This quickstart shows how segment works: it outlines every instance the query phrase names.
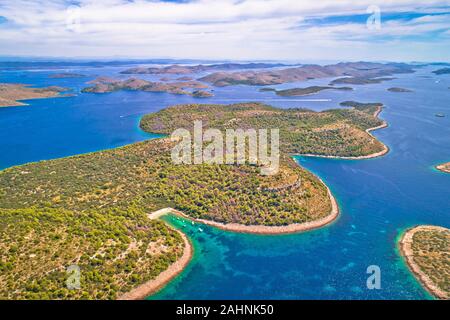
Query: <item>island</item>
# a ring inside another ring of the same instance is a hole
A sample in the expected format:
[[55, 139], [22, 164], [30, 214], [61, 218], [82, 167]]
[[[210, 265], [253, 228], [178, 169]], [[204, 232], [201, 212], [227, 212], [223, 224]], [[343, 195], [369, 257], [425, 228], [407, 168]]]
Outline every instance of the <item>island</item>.
[[20, 106], [24, 106], [28, 105], [19, 101], [24, 100], [46, 98], [68, 96], [60, 93], [68, 90], [68, 89], [56, 86], [52, 86], [40, 88], [35, 88], [22, 84], [0, 83], [0, 107]]
[[365, 103], [354, 101], [342, 101], [344, 102], [340, 102], [340, 106], [353, 108], [360, 109], [371, 108], [375, 108], [378, 113], [374, 116], [377, 116], [383, 106], [383, 104], [381, 103]]
[[107, 77], [100, 77], [87, 83], [94, 85], [82, 89], [82, 93], [108, 93], [123, 90], [155, 92], [163, 92], [175, 94], [202, 96], [211, 96], [210, 93], [195, 93], [185, 90], [188, 89], [203, 89], [208, 88], [208, 86], [198, 81], [174, 82], [164, 83], [166, 82], [153, 82], [136, 78], [132, 78], [125, 80], [116, 79]]
[[413, 92], [412, 90], [404, 88], [396, 87], [390, 87], [392, 88], [388, 88], [387, 91], [391, 92], [402, 93], [408, 93]]
[[205, 98], [212, 97], [215, 95], [211, 92], [202, 90], [195, 90], [192, 92], [192, 96], [198, 98]]
[[200, 78], [199, 80], [209, 83], [219, 87], [223, 86], [238, 85], [256, 85], [260, 86], [302, 81], [319, 78], [336, 77], [346, 77], [332, 81], [331, 84], [343, 83], [354, 84], [358, 84], [377, 83], [383, 81], [393, 79], [385, 77], [393, 74], [414, 72], [414, 66], [406, 64], [394, 63], [388, 63], [384, 64], [380, 63], [362, 62], [349, 62], [323, 66], [319, 65], [304, 65], [299, 67], [283, 68], [279, 68], [271, 70], [248, 70], [233, 72], [216, 72]]
[[221, 63], [223, 64], [199, 65], [171, 65], [163, 67], [135, 67], [125, 70], [120, 73], [125, 74], [188, 74], [204, 72], [220, 70], [227, 70], [250, 69], [259, 69], [279, 67], [287, 65], [276, 63]]
[[450, 162], [449, 162], [447, 163], [446, 163], [436, 166], [436, 170], [437, 169], [441, 171], [446, 173], [450, 173]]
[[[271, 175], [261, 175], [261, 166], [249, 164], [236, 165], [218, 164], [178, 165], [172, 162], [171, 153], [176, 142], [168, 138], [153, 139], [118, 148], [64, 158], [21, 165], [0, 171], [0, 211], [1, 277], [0, 299], [123, 299], [142, 298], [155, 292], [182, 270], [192, 255], [192, 247], [182, 234], [158, 218], [163, 214], [172, 213], [186, 219], [208, 224], [231, 231], [267, 234], [299, 232], [324, 226], [338, 218], [338, 206], [328, 187], [316, 176], [299, 165], [290, 155], [297, 154], [310, 154], [341, 157], [372, 157], [384, 150], [384, 145], [368, 133], [369, 129], [382, 125], [383, 121], [375, 116], [381, 108], [379, 104], [360, 104], [354, 103], [355, 107], [317, 112], [305, 109], [280, 109], [259, 103], [243, 103], [231, 105], [193, 104], [173, 106], [143, 117], [139, 125], [144, 131], [165, 134], [169, 134], [179, 127], [192, 131], [193, 120], [202, 120], [206, 128], [216, 128], [221, 131], [230, 128], [280, 128], [280, 167], [278, 173]], [[82, 290], [69, 290], [65, 284], [73, 278], [66, 270], [71, 264], [81, 269]]]
[[176, 79], [178, 81], [190, 81], [195, 80], [191, 77], [187, 76], [183, 76]]
[[443, 68], [433, 71], [433, 73], [437, 75], [441, 75], [450, 74], [450, 68], [446, 67], [448, 68]]
[[342, 77], [344, 78], [339, 78], [334, 80], [330, 82], [330, 85], [341, 84], [365, 85], [370, 84], [377, 84], [385, 81], [389, 81], [395, 79], [391, 77], [380, 77], [376, 78], [368, 77]]
[[437, 226], [424, 225], [420, 225], [406, 231], [402, 236], [399, 244], [401, 253], [411, 271], [420, 283], [435, 297], [441, 299], [450, 299], [450, 262], [449, 258], [450, 252], [450, 229]]
[[58, 79], [59, 78], [63, 79], [66, 78], [79, 78], [86, 77], [85, 75], [76, 73], [57, 73], [49, 76], [49, 78], [54, 78]]
[[310, 87], [300, 88], [294, 88], [290, 89], [278, 90], [271, 88], [264, 88], [260, 89], [261, 92], [274, 91], [277, 95], [282, 96], [300, 96], [311, 95], [319, 92], [325, 90], [333, 90], [350, 91], [354, 90], [350, 87], [343, 87], [321, 86], [308, 86]]

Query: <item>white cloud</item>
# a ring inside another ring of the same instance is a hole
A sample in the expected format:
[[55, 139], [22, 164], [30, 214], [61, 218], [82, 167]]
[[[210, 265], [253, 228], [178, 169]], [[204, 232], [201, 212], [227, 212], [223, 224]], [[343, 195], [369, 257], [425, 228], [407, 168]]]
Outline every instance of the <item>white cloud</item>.
[[[369, 31], [364, 24], [350, 23], [331, 25], [311, 25], [305, 22], [305, 18], [355, 14], [365, 14], [368, 5], [378, 5], [383, 12], [435, 12], [446, 6], [450, 6], [450, 1], [372, 0], [314, 0], [244, 0], [240, 1], [224, 0], [203, 0], [181, 3], [150, 1], [126, 1], [116, 0], [80, 2], [80, 28], [74, 28], [73, 24], [67, 24], [69, 5], [63, 1], [0, 1], [0, 15], [7, 18], [8, 22], [0, 25], [1, 54], [20, 55], [71, 56], [107, 56], [150, 57], [257, 59], [365, 59], [413, 60], [428, 59], [448, 59], [441, 50], [450, 49], [448, 29], [450, 22], [449, 15], [430, 15], [406, 21], [389, 21], [382, 24], [381, 30]], [[432, 38], [425, 42], [422, 35], [442, 29], [443, 40]], [[416, 47], [417, 57], [410, 49]], [[400, 39], [405, 36], [409, 37], [407, 42]], [[416, 35], [417, 41], [410, 40]], [[428, 50], [421, 49], [427, 44]]]

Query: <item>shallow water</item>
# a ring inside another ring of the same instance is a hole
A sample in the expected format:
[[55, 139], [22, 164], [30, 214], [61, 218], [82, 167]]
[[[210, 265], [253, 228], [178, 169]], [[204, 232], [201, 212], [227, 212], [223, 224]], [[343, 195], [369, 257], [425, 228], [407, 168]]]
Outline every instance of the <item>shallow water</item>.
[[[29, 107], [0, 108], [0, 168], [27, 162], [60, 157], [114, 147], [155, 137], [139, 130], [137, 125], [141, 115], [159, 110], [169, 105], [183, 103], [230, 103], [242, 101], [262, 101], [281, 107], [306, 107], [317, 110], [336, 107], [340, 101], [382, 102], [387, 106], [381, 115], [388, 123], [390, 127], [373, 133], [389, 147], [391, 152], [382, 158], [358, 161], [295, 157], [298, 162], [321, 177], [330, 187], [337, 199], [341, 210], [340, 218], [330, 225], [314, 231], [292, 235], [264, 236], [229, 233], [212, 227], [192, 225], [170, 216], [164, 218], [187, 233], [193, 241], [195, 251], [193, 261], [183, 273], [151, 299], [246, 299], [422, 299], [430, 297], [409, 272], [399, 256], [396, 243], [400, 233], [407, 228], [416, 224], [433, 224], [450, 227], [450, 176], [433, 169], [434, 165], [450, 160], [450, 75], [434, 76], [430, 72], [434, 68], [425, 68], [414, 74], [396, 76], [396, 80], [374, 85], [354, 86], [355, 91], [325, 91], [315, 95], [299, 98], [278, 97], [271, 92], [260, 93], [258, 87], [242, 86], [215, 88], [215, 98], [202, 99], [168, 94], [136, 92], [119, 92], [108, 94], [79, 94], [75, 97], [32, 100]], [[77, 92], [97, 74], [115, 75], [124, 68], [87, 68], [69, 71], [87, 74], [88, 78], [74, 79], [49, 79], [48, 75], [57, 71], [26, 71], [0, 72], [0, 82], [18, 82], [39, 85], [58, 85], [70, 87]], [[372, 264], [381, 267], [381, 290], [368, 290], [366, 284], [366, 268]], [[318, 79], [299, 84], [285, 84], [279, 87], [289, 87], [327, 84], [330, 79]], [[394, 86], [414, 89], [414, 93], [392, 93], [385, 90]], [[448, 117], [436, 118], [435, 113], [444, 113]]]

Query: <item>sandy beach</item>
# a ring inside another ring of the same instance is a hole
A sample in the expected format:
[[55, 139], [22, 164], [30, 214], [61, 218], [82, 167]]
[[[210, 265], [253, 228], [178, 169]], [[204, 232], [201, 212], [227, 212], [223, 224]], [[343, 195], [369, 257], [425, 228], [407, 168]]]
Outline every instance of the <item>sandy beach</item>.
[[404, 233], [399, 243], [400, 251], [408, 266], [411, 271], [426, 290], [431, 294], [436, 297], [440, 299], [448, 299], [447, 294], [442, 290], [434, 284], [434, 283], [420, 268], [414, 261], [412, 246], [412, 240], [415, 233], [419, 231], [434, 230], [448, 230], [448, 229], [436, 226], [422, 225], [424, 226], [418, 226], [408, 230]]
[[[189, 263], [192, 258], [193, 254], [193, 249], [192, 245], [188, 239], [185, 234], [177, 230], [176, 231], [180, 234], [183, 239], [184, 244], [184, 248], [183, 255], [167, 269], [161, 273], [155, 278], [142, 284], [129, 292], [124, 294], [117, 299], [119, 300], [141, 300], [155, 293], [163, 287], [174, 278], [184, 270]], [[158, 218], [161, 214], [153, 216], [151, 213], [149, 216], [152, 219]]]

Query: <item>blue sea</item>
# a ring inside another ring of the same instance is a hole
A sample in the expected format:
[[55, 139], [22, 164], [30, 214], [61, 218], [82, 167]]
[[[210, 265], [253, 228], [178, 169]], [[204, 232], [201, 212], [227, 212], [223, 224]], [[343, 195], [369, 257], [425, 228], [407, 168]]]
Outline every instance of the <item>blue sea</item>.
[[[86, 82], [100, 75], [128, 78], [118, 73], [128, 66], [114, 66], [101, 67], [75, 66], [64, 69], [18, 69], [0, 70], [0, 82], [24, 83], [39, 87], [53, 85], [67, 87], [75, 96], [25, 101], [29, 106], [0, 108], [0, 168], [111, 148], [158, 137], [140, 130], [138, 124], [141, 116], [175, 104], [190, 103], [229, 103], [257, 101], [280, 107], [304, 107], [319, 111], [337, 107], [341, 101], [382, 102], [386, 107], [380, 116], [388, 122], [389, 128], [375, 131], [374, 135], [391, 149], [385, 157], [366, 160], [343, 160], [297, 157], [296, 161], [322, 178], [330, 188], [338, 201], [341, 213], [339, 219], [330, 225], [314, 231], [290, 235], [262, 236], [231, 233], [205, 226], [186, 224], [172, 216], [164, 217], [167, 221], [188, 234], [194, 245], [194, 258], [183, 273], [150, 299], [427, 299], [431, 298], [410, 273], [400, 257], [397, 246], [398, 237], [405, 229], [418, 224], [430, 224], [450, 227], [450, 176], [433, 169], [436, 164], [450, 161], [450, 76], [430, 73], [437, 67], [425, 67], [412, 74], [395, 75], [396, 79], [379, 84], [354, 85], [354, 92], [327, 90], [315, 95], [298, 98], [277, 97], [273, 92], [259, 92], [260, 87], [242, 86], [214, 88], [215, 97], [202, 99], [163, 93], [130, 92], [124, 91], [105, 94], [80, 93]], [[367, 268], [373, 265], [379, 266], [381, 273], [381, 289], [367, 289]], [[272, 87], [281, 88], [327, 84], [331, 79], [318, 79], [297, 83], [285, 84]], [[83, 78], [55, 79], [48, 76], [64, 71], [85, 74]], [[415, 91], [410, 93], [387, 92], [388, 87], [402, 87]], [[138, 76], [145, 79], [158, 80], [157, 76]], [[445, 114], [444, 118], [436, 117], [437, 112]]]

